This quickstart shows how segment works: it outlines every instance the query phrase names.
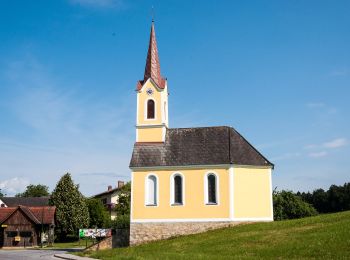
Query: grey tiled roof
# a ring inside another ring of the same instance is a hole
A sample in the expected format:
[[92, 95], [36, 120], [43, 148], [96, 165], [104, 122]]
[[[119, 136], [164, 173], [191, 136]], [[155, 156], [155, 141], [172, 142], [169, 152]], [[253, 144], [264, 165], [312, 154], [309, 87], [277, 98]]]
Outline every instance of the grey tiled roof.
[[218, 127], [181, 128], [167, 129], [166, 137], [164, 143], [135, 143], [130, 164], [130, 168], [139, 167], [172, 166], [205, 165], [230, 164], [261, 166], [272, 166], [274, 165], [270, 162], [240, 135], [236, 130], [231, 127], [223, 126]]
[[25, 206], [33, 206], [31, 207], [40, 206], [48, 206], [49, 204], [49, 198], [51, 197], [2, 197], [1, 200], [9, 207], [16, 207], [20, 205]]

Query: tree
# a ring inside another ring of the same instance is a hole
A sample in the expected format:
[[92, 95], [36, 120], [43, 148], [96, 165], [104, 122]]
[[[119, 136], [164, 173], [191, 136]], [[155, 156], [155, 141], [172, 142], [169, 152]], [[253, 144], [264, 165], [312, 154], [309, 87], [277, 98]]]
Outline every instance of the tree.
[[110, 226], [110, 216], [108, 212], [106, 210], [103, 204], [99, 199], [91, 198], [86, 200], [89, 212], [90, 221], [89, 222], [89, 227], [92, 228], [92, 227], [97, 228], [106, 228]]
[[2, 193], [1, 188], [0, 190], [0, 198], [5, 196], [6, 195]]
[[70, 174], [66, 172], [66, 174], [62, 176], [52, 193], [50, 200], [50, 204], [56, 206], [56, 211], [57, 227], [61, 240], [65, 240], [68, 234], [77, 234], [78, 228], [84, 228], [88, 227], [89, 223], [89, 213], [85, 198], [82, 195], [79, 190], [79, 186], [74, 184]]
[[131, 194], [131, 183], [129, 182], [122, 187], [121, 188], [118, 194], [118, 200], [115, 207], [115, 210], [117, 214], [117, 216], [120, 215], [129, 215], [130, 213]]
[[50, 195], [48, 191], [48, 186], [39, 184], [37, 185], [35, 185], [31, 184], [27, 186], [26, 189], [23, 193], [19, 193], [14, 196], [18, 197], [41, 197], [48, 196]]
[[277, 220], [292, 219], [305, 217], [312, 216], [316, 215], [317, 213], [316, 209], [310, 204], [304, 201], [298, 196], [294, 194], [290, 191], [284, 191], [277, 192], [279, 191], [274, 190], [273, 194], [274, 214], [274, 219]]
[[130, 214], [131, 194], [131, 183], [129, 182], [123, 186], [120, 190], [118, 194], [118, 200], [117, 202], [114, 210], [115, 210], [117, 214], [117, 218], [114, 220], [113, 225], [116, 228], [129, 228], [130, 226]]

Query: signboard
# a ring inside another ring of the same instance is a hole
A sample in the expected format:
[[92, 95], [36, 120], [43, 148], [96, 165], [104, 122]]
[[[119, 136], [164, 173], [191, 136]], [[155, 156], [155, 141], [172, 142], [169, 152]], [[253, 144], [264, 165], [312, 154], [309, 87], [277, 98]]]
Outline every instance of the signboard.
[[111, 229], [79, 229], [79, 236], [80, 238], [84, 238], [91, 237], [89, 238], [103, 237], [107, 237], [111, 236]]
[[1, 227], [5, 228], [9, 225], [2, 224], [4, 225], [1, 225]]
[[19, 236], [15, 236], [15, 240], [16, 242], [20, 242], [21, 241], [21, 237]]

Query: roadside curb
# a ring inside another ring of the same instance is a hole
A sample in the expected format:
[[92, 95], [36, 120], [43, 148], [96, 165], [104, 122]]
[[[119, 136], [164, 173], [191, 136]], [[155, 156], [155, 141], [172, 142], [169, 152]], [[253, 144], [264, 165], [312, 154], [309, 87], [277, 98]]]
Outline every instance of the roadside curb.
[[84, 257], [77, 256], [69, 254], [54, 254], [54, 257], [62, 259], [71, 260], [95, 260], [94, 258]]

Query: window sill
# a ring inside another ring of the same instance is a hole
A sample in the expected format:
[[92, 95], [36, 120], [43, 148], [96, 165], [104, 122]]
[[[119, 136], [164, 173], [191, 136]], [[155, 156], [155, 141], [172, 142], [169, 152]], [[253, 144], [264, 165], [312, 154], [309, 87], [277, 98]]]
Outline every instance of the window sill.
[[214, 206], [219, 204], [217, 203], [207, 203], [204, 205], [209, 205], [210, 206], [214, 205]]
[[172, 206], [183, 206], [183, 203], [174, 203], [172, 204], [170, 205]]
[[156, 207], [158, 205], [156, 204], [147, 204], [144, 206], [151, 207]]

